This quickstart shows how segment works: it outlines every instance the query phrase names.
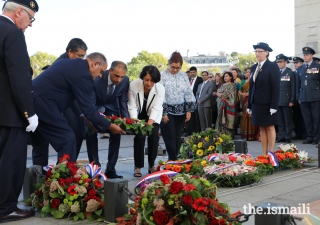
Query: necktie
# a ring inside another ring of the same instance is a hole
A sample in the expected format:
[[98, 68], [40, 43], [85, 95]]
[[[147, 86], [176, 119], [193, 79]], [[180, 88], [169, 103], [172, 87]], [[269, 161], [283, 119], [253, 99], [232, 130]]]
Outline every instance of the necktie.
[[306, 64], [306, 70], [308, 70], [309, 66], [309, 64]]
[[194, 78], [192, 78], [190, 82], [190, 85], [192, 85]]
[[282, 74], [282, 70], [280, 70], [280, 74]]
[[255, 81], [260, 69], [260, 63], [258, 63], [258, 68], [257, 68], [253, 77], [253, 81], [255, 82]]
[[203, 88], [205, 84], [206, 83], [203, 83], [200, 90], [199, 96], [200, 98], [201, 94]]
[[114, 90], [115, 85], [114, 84], [110, 84], [108, 87], [108, 90], [107, 95], [112, 95]]

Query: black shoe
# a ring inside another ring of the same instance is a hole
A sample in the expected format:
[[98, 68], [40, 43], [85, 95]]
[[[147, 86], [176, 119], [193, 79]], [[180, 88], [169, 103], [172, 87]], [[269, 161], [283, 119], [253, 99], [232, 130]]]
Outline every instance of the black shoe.
[[32, 208], [31, 210], [21, 209], [17, 208], [17, 210], [6, 216], [0, 218], [0, 223], [5, 222], [14, 221], [28, 218], [35, 215], [35, 212]]
[[288, 139], [284, 141], [287, 143], [291, 143], [291, 141], [292, 140]]
[[300, 140], [306, 140], [308, 138], [306, 137], [301, 137]]
[[117, 178], [121, 179], [124, 177], [120, 175], [118, 175], [115, 173], [105, 173], [105, 175], [106, 175], [108, 179], [113, 179]]
[[312, 141], [312, 145], [318, 145], [318, 141]]
[[302, 138], [299, 136], [295, 136], [291, 139], [296, 140], [298, 140]]
[[283, 142], [285, 142], [285, 139], [276, 139], [276, 143]]
[[310, 144], [314, 141], [310, 140], [306, 139], [308, 140], [306, 140], [301, 143], [306, 144]]

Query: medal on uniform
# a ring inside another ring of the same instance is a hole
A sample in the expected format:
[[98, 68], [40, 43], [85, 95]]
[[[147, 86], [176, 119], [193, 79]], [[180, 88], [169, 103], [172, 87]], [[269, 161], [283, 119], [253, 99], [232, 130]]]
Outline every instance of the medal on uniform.
[[304, 84], [307, 85], [307, 80], [305, 80]]

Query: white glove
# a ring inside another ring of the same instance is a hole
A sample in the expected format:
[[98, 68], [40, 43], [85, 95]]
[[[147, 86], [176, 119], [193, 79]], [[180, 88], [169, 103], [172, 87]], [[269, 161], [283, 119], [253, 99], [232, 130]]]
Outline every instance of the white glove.
[[32, 131], [33, 132], [35, 131], [38, 125], [38, 118], [36, 114], [33, 116], [28, 118], [29, 124], [30, 125], [26, 127], [26, 131], [28, 132]]
[[277, 112], [277, 110], [273, 109], [270, 108], [270, 113], [271, 115]]
[[247, 109], [247, 114], [251, 115], [252, 114], [252, 110], [248, 108]]

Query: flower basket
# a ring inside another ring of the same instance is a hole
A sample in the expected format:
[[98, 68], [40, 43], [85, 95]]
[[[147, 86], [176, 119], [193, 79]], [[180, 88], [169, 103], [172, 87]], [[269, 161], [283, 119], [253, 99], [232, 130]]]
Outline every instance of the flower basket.
[[234, 151], [234, 144], [230, 135], [223, 134], [213, 129], [209, 128], [199, 133], [195, 133], [187, 138], [182, 146], [180, 150], [181, 154], [181, 158], [185, 159], [186, 158], [202, 158], [210, 154], [214, 153], [218, 153], [222, 154]]
[[36, 189], [35, 193], [31, 194], [30, 198], [26, 201], [26, 205], [30, 205], [41, 211], [41, 216], [44, 217], [48, 214], [50, 214], [56, 219], [64, 218], [65, 217], [72, 218], [74, 221], [87, 219], [91, 221], [104, 221], [104, 191], [103, 182], [106, 178], [98, 166], [91, 164], [86, 165], [79, 163], [67, 162], [70, 159], [68, 155], [65, 155], [59, 159], [59, 164], [55, 166], [46, 166], [45, 168], [47, 171], [46, 176], [40, 180], [40, 182], [35, 185]]
[[227, 204], [219, 202], [216, 197], [217, 192], [217, 188], [204, 178], [191, 176], [186, 174], [180, 174], [170, 178], [167, 174], [164, 174], [159, 177], [161, 179], [151, 181], [141, 188], [139, 189], [139, 193], [136, 197], [135, 203], [130, 205], [130, 213], [121, 218], [117, 218], [118, 224], [135, 224], [140, 225], [151, 224], [155, 225], [178, 224], [188, 224], [192, 225], [198, 224], [202, 225], [211, 224], [226, 224], [235, 225], [240, 223], [230, 220], [240, 214], [240, 212], [231, 215]]

